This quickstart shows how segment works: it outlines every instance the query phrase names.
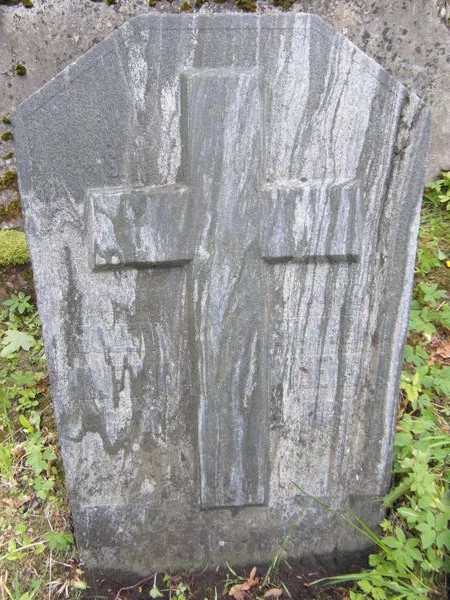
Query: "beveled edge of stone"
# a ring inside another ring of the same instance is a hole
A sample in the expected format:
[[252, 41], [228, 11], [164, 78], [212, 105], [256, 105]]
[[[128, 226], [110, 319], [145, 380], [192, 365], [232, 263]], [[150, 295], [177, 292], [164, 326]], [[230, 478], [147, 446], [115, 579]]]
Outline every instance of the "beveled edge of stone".
[[188, 30], [197, 31], [201, 30], [266, 29], [299, 29], [305, 20], [310, 22], [311, 28], [332, 40], [342, 39], [350, 48], [354, 48], [365, 59], [367, 70], [374, 78], [382, 74], [382, 84], [387, 88], [395, 86], [403, 89], [420, 103], [424, 103], [416, 94], [397, 80], [382, 66], [343, 35], [335, 30], [319, 16], [311, 13], [283, 13], [245, 14], [234, 12], [221, 13], [207, 14], [201, 13], [185, 14], [144, 13], [129, 20], [79, 57], [27, 98], [21, 102], [12, 115], [13, 126], [22, 113], [26, 113], [38, 107], [41, 103], [51, 99], [58, 91], [58, 87], [65, 84], [72, 74], [76, 76], [78, 67], [84, 68], [86, 63], [96, 60], [102, 53], [104, 45], [120, 36], [123, 31], [133, 28], [140, 30]]

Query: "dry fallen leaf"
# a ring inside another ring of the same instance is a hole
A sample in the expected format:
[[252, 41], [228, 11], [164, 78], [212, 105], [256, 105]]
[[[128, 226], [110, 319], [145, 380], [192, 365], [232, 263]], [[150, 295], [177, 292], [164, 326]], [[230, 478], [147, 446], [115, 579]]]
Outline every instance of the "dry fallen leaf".
[[444, 342], [438, 345], [435, 351], [435, 354], [445, 359], [450, 357], [450, 341], [444, 341]]
[[233, 587], [230, 591], [229, 595], [231, 595], [236, 599], [234, 600], [244, 600], [246, 595], [246, 592], [242, 590], [236, 589], [233, 594], [231, 594]]
[[16, 459], [18, 459], [22, 456], [23, 456], [25, 452], [23, 447], [20, 443], [19, 445], [15, 446], [11, 451], [12, 456]]
[[253, 567], [247, 580], [241, 584], [235, 584], [230, 590], [228, 594], [233, 597], [237, 600], [241, 600], [245, 598], [245, 594], [251, 587], [255, 586], [259, 583], [259, 579], [255, 577], [257, 568]]
[[278, 598], [282, 595], [283, 591], [281, 588], [273, 588], [265, 592], [264, 597], [265, 598]]
[[11, 507], [16, 509], [20, 508], [25, 504], [30, 501], [31, 497], [26, 495], [19, 499], [3, 498], [2, 497], [2, 502], [7, 505]]
[[430, 349], [429, 354], [428, 364], [431, 365], [435, 364], [437, 362], [442, 362], [446, 363], [450, 358], [450, 339], [448, 339], [448, 335], [444, 335], [441, 333], [437, 333], [433, 336], [429, 346]]

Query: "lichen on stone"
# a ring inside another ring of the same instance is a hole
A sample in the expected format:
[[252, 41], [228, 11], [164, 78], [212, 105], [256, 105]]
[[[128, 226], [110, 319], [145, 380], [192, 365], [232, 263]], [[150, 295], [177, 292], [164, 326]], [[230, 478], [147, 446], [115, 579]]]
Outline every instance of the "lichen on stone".
[[28, 247], [24, 232], [19, 230], [11, 229], [0, 229], [0, 267], [2, 266], [21, 265], [26, 263], [30, 260]]
[[9, 124], [11, 123], [10, 115], [8, 114], [3, 114], [1, 118], [2, 123]]
[[8, 141], [12, 140], [14, 136], [12, 131], [6, 131], [2, 133], [0, 137], [2, 141]]
[[295, 0], [273, 0], [273, 4], [278, 7], [280, 7], [284, 10], [289, 10], [292, 6]]
[[8, 222], [21, 217], [22, 215], [20, 200], [18, 197], [13, 200], [7, 204], [0, 204], [0, 223]]
[[0, 191], [6, 189], [17, 189], [17, 172], [14, 170], [7, 170], [0, 178]]
[[256, 12], [257, 8], [257, 5], [255, 0], [236, 0], [236, 5], [242, 10], [246, 12]]
[[21, 64], [20, 62], [16, 64], [14, 68], [14, 72], [19, 76], [25, 76], [27, 71], [26, 67], [22, 62]]

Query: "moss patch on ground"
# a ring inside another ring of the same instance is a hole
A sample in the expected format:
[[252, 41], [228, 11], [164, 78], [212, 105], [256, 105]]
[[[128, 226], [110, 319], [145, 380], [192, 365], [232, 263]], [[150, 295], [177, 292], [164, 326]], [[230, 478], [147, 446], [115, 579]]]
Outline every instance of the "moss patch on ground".
[[0, 266], [21, 265], [29, 262], [30, 258], [27, 244], [24, 232], [12, 229], [4, 229], [0, 231]]

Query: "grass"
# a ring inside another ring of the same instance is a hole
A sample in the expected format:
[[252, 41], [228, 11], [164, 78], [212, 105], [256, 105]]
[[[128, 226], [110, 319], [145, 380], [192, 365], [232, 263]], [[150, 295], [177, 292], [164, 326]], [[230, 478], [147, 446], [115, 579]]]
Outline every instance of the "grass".
[[[354, 515], [341, 515], [353, 527], [357, 527], [372, 539], [375, 550], [369, 559], [370, 568], [361, 573], [335, 578], [327, 582], [339, 597], [353, 600], [394, 598], [407, 599], [444, 598], [444, 577], [449, 568], [450, 537], [448, 527], [450, 516], [450, 302], [450, 174], [443, 175], [426, 188], [419, 241], [413, 302], [411, 308], [410, 329], [401, 382], [400, 408], [395, 441], [394, 486], [384, 500], [388, 515], [381, 525], [381, 533], [372, 532]], [[0, 598], [15, 600], [50, 599], [58, 596], [79, 597], [86, 585], [76, 554], [58, 450], [58, 440], [52, 413], [39, 319], [29, 297], [19, 291], [6, 301], [0, 314], [0, 463], [1, 485], [0, 520]], [[230, 569], [221, 586], [205, 594], [209, 600], [227, 595], [236, 599], [289, 597], [285, 584], [279, 576], [275, 567], [264, 576], [251, 571], [242, 576]], [[142, 597], [186, 600], [192, 596], [188, 579], [176, 575], [160, 574], [143, 586], [135, 586], [133, 594], [142, 589]], [[347, 590], [341, 586], [350, 579], [353, 586]], [[123, 590], [119, 597], [126, 598], [131, 591]]]

